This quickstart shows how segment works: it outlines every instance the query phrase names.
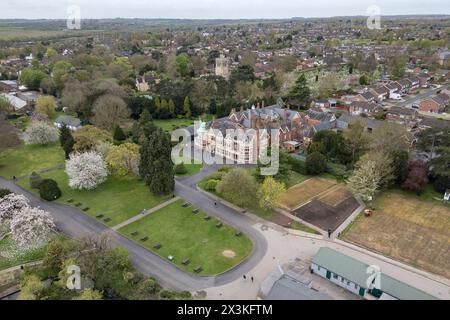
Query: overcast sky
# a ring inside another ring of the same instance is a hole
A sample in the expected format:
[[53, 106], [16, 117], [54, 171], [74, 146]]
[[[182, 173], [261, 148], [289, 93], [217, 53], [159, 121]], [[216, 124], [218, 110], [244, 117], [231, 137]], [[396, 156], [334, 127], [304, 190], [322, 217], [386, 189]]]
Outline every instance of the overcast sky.
[[166, 0], [0, 0], [0, 18], [45, 18], [50, 19], [67, 17], [67, 8], [71, 5], [78, 5], [81, 9], [81, 18], [88, 18], [193, 18], [198, 19], [235, 18], [280, 18], [303, 17], [321, 17], [351, 15], [366, 15], [367, 8], [372, 5], [377, 5], [381, 10], [381, 14], [388, 15], [413, 14], [450, 14], [450, 1], [445, 0], [313, 0]]

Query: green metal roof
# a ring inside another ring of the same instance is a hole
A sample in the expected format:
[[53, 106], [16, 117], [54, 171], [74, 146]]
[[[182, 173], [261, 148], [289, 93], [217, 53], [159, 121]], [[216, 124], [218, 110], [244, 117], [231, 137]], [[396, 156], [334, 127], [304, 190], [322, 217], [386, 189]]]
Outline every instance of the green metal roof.
[[[359, 285], [360, 287], [367, 288], [366, 282], [368, 278], [369, 274], [366, 272], [369, 265], [341, 253], [328, 247], [321, 247], [312, 262], [350, 281]], [[381, 274], [381, 290], [386, 293], [400, 300], [423, 300], [438, 299], [430, 295], [407, 284], [392, 278], [382, 273]]]

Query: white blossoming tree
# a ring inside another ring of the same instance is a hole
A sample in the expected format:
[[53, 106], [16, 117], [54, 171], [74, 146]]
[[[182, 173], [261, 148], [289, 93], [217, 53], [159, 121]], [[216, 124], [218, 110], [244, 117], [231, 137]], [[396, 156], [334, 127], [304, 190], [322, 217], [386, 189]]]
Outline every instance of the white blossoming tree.
[[37, 248], [46, 243], [52, 230], [56, 227], [49, 213], [39, 208], [26, 207], [13, 216], [10, 224], [11, 234], [14, 241], [21, 249], [28, 249]]
[[356, 169], [348, 180], [348, 184], [353, 194], [357, 196], [364, 201], [370, 201], [380, 186], [381, 180], [381, 174], [377, 170], [375, 161], [369, 160], [367, 161], [363, 161], [358, 164]]
[[58, 141], [59, 137], [59, 133], [58, 129], [47, 124], [43, 121], [33, 121], [28, 127], [25, 132], [24, 139], [26, 144], [39, 144], [43, 145]]
[[84, 189], [91, 190], [96, 188], [97, 186], [105, 181], [108, 175], [108, 171], [107, 166], [101, 155], [96, 152], [91, 151], [84, 153], [74, 153], [70, 155], [70, 159], [66, 161], [66, 172], [69, 177], [69, 186], [74, 189]]
[[20, 251], [39, 247], [47, 241], [49, 234], [55, 225], [50, 214], [38, 208], [30, 208], [28, 199], [21, 195], [13, 194], [13, 193], [0, 198], [0, 240], [7, 236], [11, 235], [17, 250]]
[[12, 193], [0, 198], [0, 240], [9, 235], [10, 231], [10, 225], [13, 218], [16, 215], [23, 209], [28, 207], [29, 200], [22, 195], [19, 195]]

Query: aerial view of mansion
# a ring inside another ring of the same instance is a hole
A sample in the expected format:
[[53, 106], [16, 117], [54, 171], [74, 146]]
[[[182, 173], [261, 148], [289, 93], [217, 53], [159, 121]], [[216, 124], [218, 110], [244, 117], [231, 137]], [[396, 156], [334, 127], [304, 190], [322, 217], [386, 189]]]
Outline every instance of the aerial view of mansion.
[[281, 103], [266, 107], [258, 105], [245, 110], [241, 107], [240, 111], [233, 109], [228, 117], [218, 119], [214, 119], [207, 124], [203, 123], [196, 131], [194, 142], [196, 147], [228, 160], [239, 163], [257, 163], [259, 153], [271, 145], [271, 139], [277, 135], [280, 147], [287, 151], [293, 151], [297, 148], [307, 146], [315, 132], [330, 128], [331, 124], [335, 123], [335, 116], [311, 109], [303, 117], [299, 112], [283, 107]]

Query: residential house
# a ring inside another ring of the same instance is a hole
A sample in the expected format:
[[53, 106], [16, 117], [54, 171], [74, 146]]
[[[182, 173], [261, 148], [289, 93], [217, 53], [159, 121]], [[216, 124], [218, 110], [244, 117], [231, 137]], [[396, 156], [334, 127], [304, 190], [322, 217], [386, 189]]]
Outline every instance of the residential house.
[[445, 66], [450, 60], [450, 51], [446, 51], [439, 53], [439, 57], [438, 62], [441, 66]]
[[336, 120], [335, 114], [331, 113], [323, 112], [323, 111], [313, 108], [312, 108], [307, 111], [306, 112], [304, 117], [305, 121], [306, 124], [311, 125], [318, 125], [322, 123], [331, 122], [337, 121]]
[[410, 108], [407, 108], [395, 106], [389, 109], [386, 115], [386, 120], [392, 122], [394, 122], [412, 127], [412, 126], [417, 125], [416, 124], [418, 120], [418, 111]]
[[437, 298], [425, 292], [385, 274], [384, 272], [375, 273], [373, 278], [370, 278], [370, 265], [327, 247], [321, 247], [311, 263], [311, 272], [326, 279], [339, 286], [359, 296], [366, 298], [370, 295], [381, 300], [436, 300]]
[[372, 116], [377, 113], [383, 111], [383, 108], [377, 104], [372, 102], [365, 102], [355, 101], [354, 103], [353, 101], [349, 107], [349, 111], [352, 115], [356, 115], [365, 114], [369, 116]]
[[390, 91], [386, 86], [382, 85], [374, 88], [369, 89], [369, 93], [370, 92], [376, 97], [375, 100], [376, 102], [380, 103], [386, 99], [389, 98], [390, 92]]
[[[440, 96], [437, 96], [429, 98], [422, 100], [419, 104], [419, 109], [424, 112], [439, 113], [444, 111], [448, 104], [448, 98], [446, 100], [445, 96], [443, 100]], [[443, 94], [443, 95], [449, 97], [445, 94]]]
[[58, 128], [60, 128], [64, 125], [66, 125], [71, 131], [75, 131], [81, 128], [81, 123], [80, 119], [73, 117], [74, 116], [60, 115], [62, 116], [58, 116], [56, 120], [54, 122], [54, 126]]

